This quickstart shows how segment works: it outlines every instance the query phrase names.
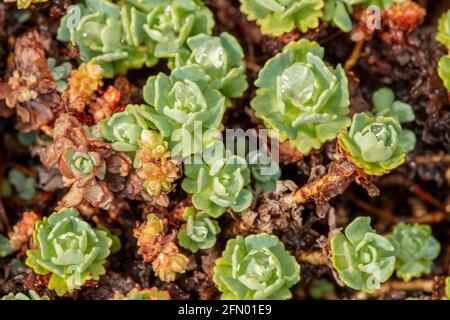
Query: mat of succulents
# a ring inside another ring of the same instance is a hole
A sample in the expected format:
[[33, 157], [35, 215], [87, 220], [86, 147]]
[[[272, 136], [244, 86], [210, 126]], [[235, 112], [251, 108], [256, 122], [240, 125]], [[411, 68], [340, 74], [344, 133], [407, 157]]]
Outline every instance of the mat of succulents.
[[450, 300], [450, 2], [440, 0], [0, 0], [0, 300]]

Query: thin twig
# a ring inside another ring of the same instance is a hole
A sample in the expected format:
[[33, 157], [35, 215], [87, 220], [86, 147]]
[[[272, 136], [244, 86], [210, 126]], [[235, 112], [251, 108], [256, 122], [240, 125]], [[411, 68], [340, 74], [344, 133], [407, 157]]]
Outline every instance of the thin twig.
[[401, 220], [409, 223], [417, 223], [430, 224], [443, 222], [447, 218], [447, 214], [444, 214], [446, 213], [439, 211], [435, 211], [437, 212], [432, 212], [425, 215], [419, 216], [418, 216], [405, 217]]
[[0, 231], [4, 231], [3, 228], [3, 226], [7, 228], [5, 229], [9, 232], [11, 230], [9, 220], [6, 213], [1, 197], [0, 198]]
[[351, 201], [357, 206], [362, 209], [379, 217], [384, 220], [388, 221], [397, 222], [400, 220], [395, 216], [388, 210], [370, 205], [370, 204], [360, 199], [350, 192], [345, 193], [345, 197]]
[[438, 200], [432, 195], [426, 191], [421, 187], [413, 182], [405, 176], [401, 174], [394, 174], [396, 175], [391, 175], [381, 180], [380, 181], [379, 185], [386, 186], [395, 186], [400, 185], [406, 188], [420, 198], [425, 201], [433, 205], [441, 211], [446, 212], [450, 214], [450, 210], [442, 203]]
[[363, 39], [356, 42], [354, 47], [350, 56], [345, 63], [344, 68], [344, 69], [346, 72], [350, 71], [357, 62], [361, 54], [362, 48], [364, 44], [364, 39]]
[[298, 250], [295, 252], [295, 256], [298, 262], [308, 263], [314, 265], [327, 265], [328, 263], [328, 258], [326, 254], [325, 254], [321, 251], [317, 250], [313, 251], [308, 251]]
[[440, 153], [436, 153], [434, 154], [428, 155], [424, 155], [416, 156], [414, 159], [415, 162], [420, 164], [437, 163], [450, 163], [450, 154]]
[[381, 285], [380, 289], [370, 293], [364, 292], [359, 292], [354, 295], [354, 298], [358, 300], [365, 300], [370, 297], [382, 297], [387, 293], [391, 291], [416, 291], [418, 290], [432, 293], [431, 292], [433, 291], [434, 281], [433, 279], [418, 279], [407, 282], [399, 280], [391, 280]]
[[33, 178], [35, 178], [37, 177], [37, 173], [31, 169], [22, 165], [16, 163], [11, 166], [24, 174]]
[[383, 220], [392, 222], [397, 223], [401, 221], [409, 223], [427, 223], [425, 224], [440, 223], [446, 219], [446, 213], [439, 211], [432, 212], [419, 216], [411, 216], [403, 217], [393, 215], [390, 208], [379, 208], [372, 205], [360, 199], [353, 194], [349, 192], [345, 194], [346, 198], [353, 202], [357, 206], [366, 212], [371, 213], [379, 217]]

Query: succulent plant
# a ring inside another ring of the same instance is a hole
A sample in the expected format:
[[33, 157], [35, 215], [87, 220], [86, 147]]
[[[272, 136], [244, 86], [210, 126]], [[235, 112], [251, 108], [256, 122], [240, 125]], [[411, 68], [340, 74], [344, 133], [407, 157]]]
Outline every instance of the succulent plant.
[[331, 239], [332, 264], [334, 268], [338, 273], [341, 280], [348, 286], [356, 290], [360, 290], [369, 292], [378, 289], [381, 283], [386, 281], [392, 274], [394, 270], [396, 260], [395, 253], [395, 248], [389, 239], [376, 233], [376, 231], [370, 227], [370, 217], [358, 217], [349, 224], [345, 229], [345, 233], [337, 232]]
[[[158, 0], [154, 1], [144, 0], [125, 0], [128, 2], [141, 9], [147, 13], [143, 28], [148, 36], [154, 43], [154, 56], [160, 58], [175, 58], [177, 54], [189, 52], [185, 42], [188, 38], [202, 33], [211, 34], [214, 26], [214, 21], [212, 12], [200, 0]], [[173, 63], [171, 60], [168, 66], [173, 67]]]
[[81, 186], [95, 178], [102, 180], [104, 180], [106, 171], [106, 162], [102, 159], [100, 154], [96, 152], [90, 151], [86, 148], [82, 147], [78, 149], [66, 149], [59, 161], [59, 168], [65, 178], [78, 180]]
[[176, 237], [176, 231], [173, 229], [171, 233], [167, 233], [168, 225], [167, 219], [162, 219], [154, 214], [147, 215], [147, 220], [134, 230], [134, 236], [138, 239], [137, 243], [139, 248], [138, 253], [142, 255], [144, 262], [152, 262], [152, 268], [156, 276], [163, 281], [168, 282], [174, 281], [178, 273], [184, 273], [188, 264], [189, 260], [184, 254], [180, 253], [177, 245], [173, 242]]
[[213, 279], [218, 288], [222, 293], [221, 299], [226, 300], [284, 300], [293, 297], [289, 289], [300, 280], [300, 267], [293, 256], [286, 251], [282, 242], [275, 236], [263, 233], [255, 235], [251, 235], [246, 237], [238, 236], [234, 239], [228, 240], [226, 247], [222, 254], [222, 257], [216, 260]]
[[[130, 69], [140, 68], [144, 65], [151, 67], [159, 60], [154, 55], [154, 42], [147, 36], [142, 27], [146, 20], [146, 14], [133, 6], [123, 2], [116, 4], [108, 0], [85, 0], [83, 4], [77, 4], [77, 11], [73, 10], [63, 17], [58, 30], [57, 39], [66, 42], [71, 42], [77, 45], [81, 60], [85, 62], [94, 60], [103, 68], [105, 77], [110, 78], [117, 74], [124, 74]], [[75, 22], [76, 15], [80, 15], [80, 20]]]
[[168, 242], [162, 249], [160, 253], [152, 263], [152, 267], [155, 274], [159, 279], [166, 282], [170, 282], [174, 281], [178, 273], [185, 273], [189, 259], [184, 255], [180, 253], [178, 247], [172, 242]]
[[67, 90], [68, 86], [68, 85], [67, 81], [66, 81], [70, 74], [72, 69], [72, 65], [68, 62], [65, 62], [57, 66], [56, 65], [56, 60], [53, 58], [48, 58], [47, 61], [47, 66], [50, 73], [54, 81], [55, 81], [57, 90], [60, 92]]
[[241, 157], [232, 154], [230, 150], [226, 149], [222, 142], [218, 140], [203, 152], [202, 157], [196, 155], [184, 162], [184, 171], [185, 177], [181, 185], [182, 189], [187, 192], [193, 194], [192, 198], [192, 202], [196, 209], [204, 211], [213, 218], [216, 218], [223, 214], [229, 207], [235, 211], [240, 212], [249, 207], [252, 201], [252, 193], [245, 188], [250, 182], [250, 171], [246, 161]]
[[154, 196], [162, 194], [166, 194], [173, 190], [175, 186], [173, 183], [180, 177], [180, 171], [178, 167], [176, 162], [170, 159], [163, 158], [160, 161], [143, 163], [142, 167], [137, 173], [140, 179], [143, 180], [143, 186], [146, 191], [150, 195]]
[[202, 74], [193, 73], [185, 74], [180, 78], [175, 74], [168, 76], [162, 73], [149, 78], [144, 88], [144, 99], [149, 105], [140, 110], [141, 115], [159, 130], [162, 138], [169, 141], [169, 148], [173, 156], [187, 156], [200, 152], [214, 141], [220, 132], [222, 125], [222, 120], [225, 109], [225, 99], [220, 92], [212, 88], [201, 78]]
[[256, 91], [256, 96], [251, 102], [251, 106], [256, 112], [256, 116], [262, 119], [269, 130], [270, 135], [282, 141], [289, 139], [292, 144], [303, 153], [308, 153], [312, 149], [320, 148], [324, 142], [334, 139], [340, 130], [350, 125], [350, 120], [347, 116], [349, 103], [349, 95], [346, 75], [340, 65], [333, 69], [327, 66], [322, 59], [324, 51], [316, 42], [310, 42], [304, 38], [296, 42], [292, 42], [285, 46], [282, 52], [266, 62], [265, 66], [260, 72], [255, 85], [260, 88]]
[[[101, 122], [100, 127], [100, 131], [103, 138], [110, 142], [113, 149], [119, 151], [126, 152], [134, 157], [139, 146], [139, 142], [143, 129], [148, 129], [148, 122], [140, 115], [141, 105], [130, 105], [132, 104], [126, 106], [124, 111], [115, 113]], [[139, 166], [137, 162], [135, 162], [135, 166]]]
[[47, 2], [47, 0], [4, 0], [5, 3], [12, 2], [16, 2], [17, 4], [17, 8], [20, 9], [25, 9], [29, 8], [31, 4], [33, 4]]
[[290, 32], [295, 28], [299, 28], [302, 33], [319, 26], [319, 19], [323, 14], [323, 10], [324, 4], [323, 0], [240, 0], [241, 4], [240, 9], [247, 17], [251, 21], [255, 21], [261, 28], [261, 33], [278, 36], [286, 32]]
[[388, 235], [388, 238], [394, 246], [396, 250], [396, 267], [397, 275], [407, 281], [414, 277], [419, 277], [423, 274], [429, 274], [431, 271], [431, 267], [434, 259], [439, 255], [440, 249], [440, 244], [432, 235], [432, 231], [430, 226], [425, 224], [416, 224], [412, 225], [401, 222], [395, 226], [391, 234]]
[[277, 162], [270, 157], [265, 150], [254, 150], [249, 152], [247, 156], [247, 161], [250, 168], [252, 177], [255, 179], [255, 190], [262, 190], [266, 192], [270, 192], [275, 191], [276, 187], [276, 182], [281, 176], [281, 170]]
[[334, 26], [338, 28], [344, 32], [350, 32], [352, 28], [352, 21], [350, 15], [352, 8], [349, 4], [347, 0], [325, 0], [324, 11], [324, 15], [320, 18], [324, 21], [329, 22]]
[[35, 131], [31, 131], [29, 132], [18, 132], [17, 137], [20, 144], [24, 146], [29, 146], [36, 143], [36, 141], [38, 137], [38, 133]]
[[[46, 167], [58, 169], [63, 177], [62, 181], [64, 186], [70, 189], [58, 203], [58, 208], [76, 208], [84, 204], [88, 203], [97, 208], [102, 208], [108, 210], [115, 200], [115, 196], [119, 197], [126, 191], [130, 197], [137, 197], [145, 194], [135, 173], [131, 171], [132, 160], [125, 153], [113, 151], [110, 143], [101, 141], [92, 135], [92, 131], [86, 126], [81, 124], [75, 116], [69, 113], [63, 113], [56, 119], [52, 132], [53, 140], [41, 144], [36, 149], [41, 161]], [[132, 179], [138, 181], [132, 185], [122, 186]]]
[[73, 69], [68, 80], [68, 87], [69, 85], [68, 93], [70, 100], [72, 103], [78, 100], [80, 100], [85, 103], [89, 103], [96, 90], [103, 85], [103, 69], [94, 61], [90, 61], [87, 63], [82, 63], [77, 69]]
[[[7, 245], [12, 251], [19, 251], [23, 252], [23, 249], [27, 249], [29, 246], [30, 240], [33, 234], [35, 224], [39, 217], [34, 211], [24, 211], [19, 221], [16, 222], [11, 231], [8, 232], [9, 242]], [[2, 242], [1, 239], [2, 237], [0, 235], [0, 243]], [[1, 257], [1, 251], [0, 254]]]
[[399, 137], [401, 130], [400, 124], [394, 119], [390, 117], [373, 117], [367, 114], [358, 114], [354, 116], [352, 126], [349, 132], [343, 132], [339, 137], [339, 146], [350, 154], [352, 162], [369, 174], [376, 175], [382, 175], [399, 166], [404, 162], [405, 153], [400, 144]]
[[136, 288], [133, 288], [132, 290], [128, 292], [126, 296], [119, 292], [116, 292], [114, 295], [113, 300], [170, 300], [170, 295], [168, 291], [161, 291], [156, 288], [157, 287], [151, 287], [153, 288], [144, 289], [140, 290]]
[[443, 44], [443, 45], [449, 49], [450, 49], [450, 10], [449, 10], [442, 14], [438, 21], [438, 24], [436, 36], [436, 40]]
[[136, 155], [135, 166], [139, 168], [137, 172], [140, 179], [143, 180], [143, 185], [148, 194], [154, 196], [169, 193], [174, 187], [174, 181], [178, 179], [181, 174], [176, 161], [171, 159], [170, 158], [170, 153], [168, 150], [168, 143], [162, 140], [156, 131], [144, 129], [141, 133], [141, 137], [138, 141], [139, 148]]
[[405, 153], [414, 149], [416, 139], [415, 134], [411, 131], [406, 129], [402, 129], [401, 123], [409, 122], [414, 120], [415, 116], [410, 105], [399, 101], [395, 101], [395, 96], [391, 89], [387, 88], [381, 88], [374, 93], [373, 98], [376, 114], [375, 116], [369, 113], [360, 113], [354, 115], [352, 124], [350, 130], [344, 130], [339, 134], [338, 139], [339, 146], [354, 164], [368, 174], [373, 175], [381, 175], [385, 174], [399, 166], [405, 161]]
[[104, 263], [110, 252], [110, 248], [113, 242], [108, 236], [107, 232], [93, 228], [86, 222], [80, 218], [78, 210], [71, 208], [64, 208], [41, 220], [37, 221], [33, 235], [35, 249], [27, 250], [27, 255], [26, 264], [38, 274], [43, 275], [51, 273], [48, 288], [54, 290], [60, 296], [79, 288], [89, 280], [98, 280], [100, 276], [105, 273]]
[[16, 247], [8, 238], [0, 234], [0, 258], [6, 257], [16, 251], [17, 248]]
[[446, 55], [446, 56], [441, 57], [438, 63], [438, 73], [440, 78], [441, 78], [446, 89], [450, 92], [450, 55]]
[[386, 87], [382, 87], [374, 92], [372, 99], [374, 106], [376, 115], [378, 116], [393, 117], [397, 119], [399, 123], [405, 123], [409, 122], [414, 121], [415, 115], [410, 105], [401, 101], [395, 100], [395, 95], [392, 89]]
[[29, 290], [29, 296], [21, 292], [15, 294], [11, 293], [2, 297], [1, 300], [50, 300], [50, 299], [47, 295], [41, 296], [39, 296], [39, 294], [33, 290]]
[[37, 184], [35, 179], [31, 176], [27, 176], [19, 170], [15, 169], [11, 169], [8, 173], [8, 179], [9, 183], [13, 186], [16, 191], [19, 198], [23, 200], [29, 200], [33, 199], [36, 195], [36, 188]]
[[187, 207], [184, 211], [182, 216], [186, 223], [181, 228], [178, 234], [178, 241], [181, 246], [195, 253], [200, 249], [207, 249], [212, 247], [216, 242], [216, 237], [220, 232], [220, 228], [218, 222], [210, 218], [206, 212], [197, 212], [194, 207]]
[[167, 226], [167, 221], [160, 218], [154, 214], [150, 214], [146, 216], [146, 221], [134, 230], [134, 235], [137, 239], [137, 243], [139, 248], [138, 253], [143, 256], [143, 260], [146, 262], [152, 262], [156, 256], [161, 252], [162, 246], [161, 241], [165, 234], [166, 224]]
[[136, 156], [137, 159], [140, 164], [157, 160], [170, 157], [170, 153], [168, 150], [168, 143], [162, 140], [160, 136], [156, 131], [144, 129], [141, 133], [140, 137], [138, 141], [138, 148]]
[[177, 56], [176, 63], [177, 68], [173, 70], [173, 74], [177, 75], [178, 78], [182, 79], [184, 74], [203, 74], [202, 78], [205, 78], [211, 87], [218, 90], [228, 98], [240, 98], [248, 87], [245, 70], [244, 58], [244, 54], [242, 49], [235, 37], [225, 31], [217, 37], [204, 34], [200, 34], [187, 39], [187, 44], [191, 53], [185, 57], [180, 54]]

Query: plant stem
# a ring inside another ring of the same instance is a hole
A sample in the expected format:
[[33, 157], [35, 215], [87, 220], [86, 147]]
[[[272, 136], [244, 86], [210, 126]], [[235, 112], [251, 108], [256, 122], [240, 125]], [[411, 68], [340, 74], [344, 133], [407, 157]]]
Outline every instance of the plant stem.
[[326, 201], [338, 195], [343, 193], [350, 183], [356, 179], [357, 175], [355, 166], [350, 162], [344, 159], [337, 162], [333, 162], [328, 168], [327, 173], [320, 177], [312, 180], [296, 191], [294, 193], [287, 195], [280, 199], [282, 204], [288, 207], [308, 202], [312, 200], [319, 201]]
[[11, 227], [10, 228], [9, 220], [6, 213], [1, 197], [0, 198], [0, 231], [4, 232], [4, 227], [6, 227], [6, 231], [10, 231]]
[[326, 254], [319, 250], [311, 251], [306, 251], [298, 250], [295, 252], [295, 256], [298, 262], [303, 263], [308, 263], [314, 265], [327, 265], [329, 260]]
[[446, 212], [450, 215], [450, 208], [446, 206], [438, 200], [432, 195], [426, 191], [421, 187], [413, 182], [405, 176], [401, 174], [394, 174], [396, 175], [391, 175], [385, 178], [380, 181], [380, 185], [387, 186], [396, 186], [400, 185], [406, 188], [417, 196], [421, 199], [433, 205], [441, 211]]
[[370, 293], [364, 292], [359, 292], [355, 294], [354, 298], [358, 300], [364, 300], [370, 297], [382, 297], [387, 293], [391, 291], [414, 291], [418, 290], [432, 293], [434, 285], [434, 279], [418, 279], [416, 280], [412, 280], [408, 282], [403, 281], [399, 280], [391, 280], [381, 285], [380, 289]]
[[350, 71], [357, 62], [360, 56], [364, 42], [365, 42], [364, 39], [363, 39], [356, 42], [352, 52], [350, 56], [346, 62], [345, 61], [344, 69], [346, 72]]
[[365, 211], [372, 213], [387, 221], [397, 222], [399, 219], [395, 216], [388, 210], [381, 208], [376, 207], [362, 200], [357, 197], [352, 193], [348, 192], [345, 196], [357, 206]]

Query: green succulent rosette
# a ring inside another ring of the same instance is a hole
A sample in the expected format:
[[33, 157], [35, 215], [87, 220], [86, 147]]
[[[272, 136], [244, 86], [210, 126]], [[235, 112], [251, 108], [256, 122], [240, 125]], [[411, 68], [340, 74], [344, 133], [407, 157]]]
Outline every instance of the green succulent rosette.
[[130, 69], [137, 69], [145, 65], [149, 67], [154, 65], [158, 60], [154, 55], [154, 42], [147, 35], [142, 26], [146, 20], [146, 14], [135, 7], [124, 3], [116, 4], [108, 0], [85, 0], [83, 4], [77, 4], [76, 8], [63, 17], [57, 35], [58, 40], [75, 44], [78, 48], [81, 60], [87, 62], [93, 59], [102, 67], [105, 77], [110, 78], [117, 74], [124, 74]]
[[438, 41], [446, 47], [450, 49], [450, 10], [449, 10], [442, 14], [438, 21], [437, 31], [436, 36], [436, 40]]
[[251, 235], [246, 237], [238, 236], [234, 239], [228, 240], [226, 247], [222, 254], [222, 257], [216, 260], [213, 279], [214, 282], [222, 293], [221, 300], [283, 300], [290, 299], [292, 295], [289, 288], [296, 284], [300, 279], [300, 267], [293, 256], [285, 249], [284, 245], [276, 236], [263, 233], [256, 235]]
[[153, 127], [158, 129], [163, 139], [169, 142], [169, 149], [172, 155], [185, 157], [200, 152], [213, 143], [222, 129], [222, 120], [225, 109], [225, 99], [220, 92], [210, 87], [200, 73], [184, 73], [181, 78], [176, 74], [168, 75], [160, 73], [156, 76], [150, 76], [143, 90], [144, 99], [148, 105], [140, 110], [140, 114], [151, 123]]
[[134, 157], [139, 147], [139, 141], [141, 137], [141, 134], [144, 129], [149, 129], [149, 124], [141, 114], [141, 110], [145, 107], [142, 105], [131, 105], [131, 104], [126, 107], [124, 111], [115, 113], [101, 122], [99, 128], [100, 135], [106, 140], [110, 142], [113, 149], [117, 151], [125, 152]]
[[23, 200], [31, 200], [36, 197], [37, 191], [36, 192], [37, 183], [33, 177], [25, 175], [25, 174], [18, 170], [13, 168], [8, 173], [8, 180], [9, 187], [13, 186], [16, 191], [19, 198]]
[[15, 294], [11, 293], [2, 297], [1, 300], [46, 300], [50, 300], [50, 299], [47, 295], [41, 296], [39, 296], [39, 294], [33, 290], [29, 290], [29, 296], [21, 292]]
[[196, 209], [203, 211], [214, 218], [221, 216], [229, 207], [237, 212], [241, 212], [249, 207], [252, 201], [252, 193], [246, 187], [250, 181], [250, 171], [244, 158], [232, 154], [230, 150], [226, 149], [222, 142], [217, 140], [214, 144], [205, 150], [201, 156], [195, 155], [188, 159], [184, 163], [184, 171], [185, 177], [181, 185], [182, 189], [187, 192], [193, 194], [192, 198], [192, 202]]
[[383, 175], [400, 166], [405, 160], [405, 153], [400, 142], [401, 125], [393, 118], [380, 116], [376, 117], [365, 113], [355, 114], [350, 131], [344, 131], [339, 135], [338, 140], [339, 145], [349, 156], [352, 162], [358, 167], [364, 170], [364, 172], [370, 175]]
[[323, 0], [240, 0], [241, 4], [240, 9], [243, 13], [247, 15], [248, 20], [255, 21], [260, 27], [262, 33], [277, 36], [297, 28], [302, 32], [306, 32], [319, 26], [319, 19], [323, 14], [323, 10], [324, 4]]
[[355, 114], [352, 123], [350, 130], [344, 130], [339, 134], [338, 139], [339, 146], [349, 157], [352, 162], [366, 173], [370, 175], [382, 175], [387, 173], [401, 165], [405, 160], [405, 154], [414, 149], [416, 141], [415, 134], [411, 131], [406, 129], [402, 129], [401, 123], [411, 122], [416, 118], [410, 105], [396, 100], [393, 91], [388, 88], [381, 88], [374, 93], [373, 98], [376, 114], [364, 113]]
[[106, 162], [101, 157], [99, 153], [80, 149], [81, 150], [67, 149], [63, 154], [59, 162], [59, 168], [65, 177], [75, 179], [78, 181], [87, 183], [96, 177], [101, 180], [104, 180], [106, 172]]
[[200, 249], [207, 249], [212, 247], [215, 245], [217, 236], [220, 232], [220, 228], [218, 222], [210, 218], [208, 214], [204, 212], [197, 212], [194, 207], [187, 207], [183, 213], [183, 218], [186, 222], [181, 228], [178, 234], [178, 241], [181, 246], [195, 253]]
[[52, 273], [47, 287], [55, 291], [60, 296], [79, 288], [89, 280], [98, 280], [105, 272], [104, 264], [110, 253], [110, 248], [113, 242], [105, 231], [93, 228], [79, 217], [79, 211], [73, 208], [64, 208], [36, 222], [33, 238], [35, 249], [27, 250], [26, 265], [33, 269], [35, 273], [42, 275]]
[[48, 70], [56, 84], [56, 87], [59, 92], [64, 92], [68, 87], [67, 78], [68, 78], [70, 74], [72, 69], [72, 65], [68, 62], [65, 62], [57, 66], [56, 65], [56, 60], [53, 58], [48, 58], [47, 60], [47, 64]]
[[345, 233], [337, 232], [331, 239], [332, 264], [334, 268], [338, 273], [339, 277], [345, 284], [351, 288], [368, 292], [373, 291], [379, 288], [381, 283], [385, 282], [393, 273], [396, 261], [394, 245], [385, 237], [377, 234], [375, 230], [370, 227], [370, 217], [358, 217], [345, 228]]
[[295, 42], [289, 43], [282, 51], [273, 58], [267, 61], [264, 67], [260, 72], [255, 84], [259, 88], [256, 92], [256, 96], [251, 102], [251, 106], [255, 111], [257, 117], [262, 119], [269, 130], [269, 134], [281, 141], [289, 139], [292, 144], [304, 154], [308, 153], [312, 149], [319, 149], [324, 142], [334, 139], [340, 130], [350, 125], [350, 120], [347, 116], [349, 109], [349, 101], [348, 82], [344, 71], [339, 64], [334, 70], [322, 61], [324, 50], [315, 42], [311, 42], [305, 39]]
[[266, 151], [258, 150], [254, 150], [249, 152], [247, 156], [247, 161], [251, 170], [251, 174], [255, 181], [255, 190], [262, 190], [266, 192], [271, 192], [276, 190], [276, 182], [281, 176], [281, 170], [278, 164], [268, 155]]
[[248, 87], [245, 70], [244, 58], [244, 54], [242, 49], [235, 37], [225, 31], [217, 37], [204, 34], [200, 34], [187, 39], [187, 43], [190, 53], [185, 58], [181, 54], [177, 56], [176, 62], [177, 68], [173, 70], [173, 74], [179, 78], [183, 78], [183, 74], [187, 73], [202, 74], [202, 78], [206, 79], [211, 88], [219, 90], [222, 94], [228, 98], [240, 98]]
[[438, 63], [438, 74], [442, 81], [446, 89], [450, 92], [450, 55], [446, 55], [446, 56], [441, 57]]
[[214, 26], [214, 21], [212, 12], [204, 5], [202, 1], [194, 0], [127, 0], [125, 1], [147, 13], [142, 28], [154, 44], [154, 56], [160, 58], [170, 58], [169, 63], [169, 67], [174, 68], [174, 63], [173, 59], [179, 54], [187, 54], [189, 50], [186, 44], [187, 39], [199, 34], [211, 34]]
[[6, 237], [1, 234], [0, 235], [0, 258], [6, 257], [15, 252], [18, 248]]
[[397, 275], [407, 281], [408, 281], [415, 277], [419, 277], [425, 274], [429, 274], [431, 271], [431, 267], [434, 259], [439, 255], [440, 249], [440, 244], [432, 235], [432, 231], [430, 226], [425, 224], [416, 224], [412, 225], [401, 222], [395, 226], [391, 234], [388, 235], [388, 238], [394, 246], [396, 250], [396, 269]]

